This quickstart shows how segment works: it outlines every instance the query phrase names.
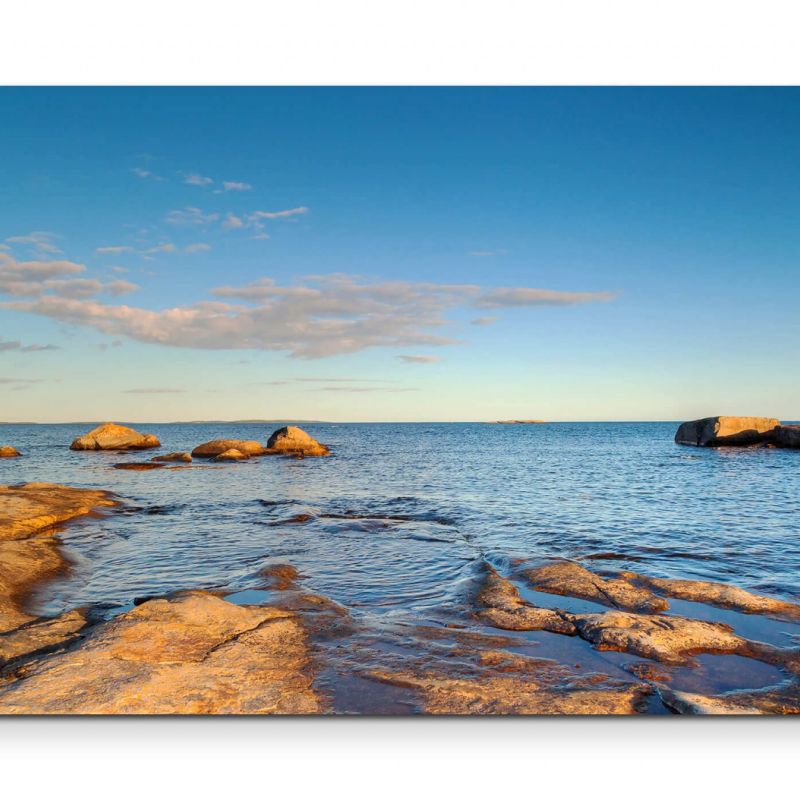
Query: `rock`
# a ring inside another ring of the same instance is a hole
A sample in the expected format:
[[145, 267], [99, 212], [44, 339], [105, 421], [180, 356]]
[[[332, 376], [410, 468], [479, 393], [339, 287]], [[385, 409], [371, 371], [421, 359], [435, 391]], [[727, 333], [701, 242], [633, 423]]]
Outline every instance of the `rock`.
[[443, 677], [435, 674], [391, 673], [383, 671], [373, 671], [367, 676], [385, 683], [415, 690], [421, 694], [424, 712], [432, 714], [475, 715], [497, 715], [520, 714], [554, 715], [575, 714], [587, 715], [632, 714], [641, 712], [643, 700], [650, 691], [649, 686], [631, 685], [619, 688], [593, 689], [562, 689], [539, 686], [531, 676], [517, 677], [494, 677], [475, 680]]
[[9, 632], [0, 634], [0, 667], [13, 660], [60, 646], [72, 641], [87, 624], [86, 616], [80, 610], [72, 610], [52, 619], [35, 620]]
[[770, 597], [755, 594], [735, 586], [719, 583], [702, 581], [652, 578], [631, 572], [624, 572], [621, 576], [653, 590], [679, 599], [703, 603], [734, 610], [743, 613], [768, 615], [790, 620], [800, 620], [800, 605]]
[[259, 442], [250, 440], [247, 441], [243, 440], [220, 439], [210, 441], [195, 447], [191, 453], [191, 456], [199, 458], [212, 458], [220, 455], [229, 450], [237, 450], [248, 457], [264, 455], [267, 451]]
[[249, 455], [246, 454], [237, 449], [231, 448], [217, 455], [213, 460], [218, 462], [231, 461], [240, 461], [249, 459]]
[[80, 489], [61, 485], [44, 483], [27, 483], [27, 484], [0, 486], [0, 539], [15, 539], [24, 538], [79, 516], [87, 514], [95, 507], [118, 505], [110, 493], [98, 490]]
[[300, 577], [298, 570], [290, 564], [276, 564], [274, 565], [269, 565], [258, 571], [258, 575], [262, 576], [268, 579], [268, 589], [283, 591], [296, 588], [296, 582]]
[[124, 462], [116, 463], [112, 466], [116, 469], [132, 471], [148, 471], [163, 468], [167, 465], [163, 463], [155, 463], [151, 462]]
[[0, 541], [0, 633], [12, 630], [35, 619], [33, 615], [24, 612], [25, 601], [37, 584], [62, 572], [66, 568], [66, 563], [59, 550], [58, 543], [51, 539], [26, 539], [28, 540]]
[[680, 617], [656, 615], [644, 615], [612, 611], [600, 614], [568, 615], [580, 636], [594, 644], [598, 650], [611, 650], [624, 652], [668, 664], [690, 664], [692, 655], [702, 653], [731, 654], [745, 654], [749, 643], [735, 634], [728, 625], [701, 621]]
[[682, 423], [675, 434], [675, 443], [703, 447], [713, 447], [729, 445], [749, 445], [770, 442], [773, 431], [780, 426], [780, 421], [774, 418], [718, 416]]
[[0, 714], [320, 714], [323, 705], [312, 687], [308, 640], [296, 615], [273, 607], [240, 607], [204, 592], [192, 591], [166, 599], [151, 600], [95, 628], [79, 644], [26, 665], [17, 680], [0, 687]]
[[286, 426], [272, 433], [267, 443], [267, 449], [270, 453], [303, 455], [304, 456], [325, 456], [330, 455], [329, 447], [319, 443], [301, 428], [294, 426]]
[[800, 448], [800, 426], [796, 425], [779, 425], [772, 433], [773, 440], [778, 447], [785, 448]]
[[0, 458], [4, 458], [19, 457], [22, 455], [17, 449], [12, 446], [4, 445], [0, 447]]
[[192, 463], [192, 456], [187, 452], [174, 452], [171, 453], [155, 456], [150, 460], [156, 462], [175, 462]]
[[558, 610], [539, 608], [524, 602], [511, 582], [499, 576], [495, 569], [487, 564], [484, 582], [476, 597], [477, 603], [484, 607], [476, 615], [480, 620], [496, 628], [519, 631], [532, 630], [542, 630], [574, 636], [576, 632], [575, 626]]
[[160, 446], [160, 442], [155, 436], [148, 434], [142, 434], [132, 429], [112, 423], [106, 423], [97, 427], [88, 433], [75, 439], [70, 446], [70, 450], [105, 450], [148, 449]]
[[573, 562], [561, 561], [527, 571], [525, 574], [534, 589], [542, 592], [585, 599], [604, 605], [626, 610], [651, 613], [667, 610], [668, 604], [664, 599], [657, 597], [647, 590], [635, 586], [623, 578], [605, 579]]
[[752, 691], [735, 691], [716, 696], [711, 696], [659, 688], [659, 695], [666, 706], [681, 714], [712, 715], [800, 714], [800, 688], [795, 684], [783, 684], [778, 686]]

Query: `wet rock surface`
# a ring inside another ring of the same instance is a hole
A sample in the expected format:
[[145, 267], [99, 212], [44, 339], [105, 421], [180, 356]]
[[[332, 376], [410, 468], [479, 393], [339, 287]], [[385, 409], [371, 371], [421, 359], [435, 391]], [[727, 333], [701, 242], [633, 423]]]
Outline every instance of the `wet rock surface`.
[[124, 462], [116, 463], [112, 466], [116, 469], [132, 471], [150, 471], [160, 469], [166, 467], [166, 464], [162, 463], [151, 462]]
[[449, 678], [434, 674], [391, 673], [376, 671], [369, 674], [372, 679], [415, 690], [421, 695], [424, 712], [432, 714], [459, 715], [586, 715], [633, 714], [642, 710], [643, 700], [650, 691], [649, 687], [640, 685], [612, 688], [580, 688], [556, 689], [540, 685], [532, 678], [498, 677], [471, 680]]
[[325, 456], [330, 455], [329, 448], [312, 438], [307, 432], [296, 426], [287, 426], [274, 431], [267, 442], [267, 449], [270, 453], [307, 456]]
[[305, 714], [322, 711], [319, 698], [312, 688], [306, 635], [294, 614], [271, 607], [240, 607], [203, 592], [188, 592], [170, 599], [151, 600], [93, 630], [77, 647], [25, 664], [12, 682], [0, 687], [0, 714]]
[[626, 572], [621, 575], [626, 579], [671, 597], [732, 609], [743, 613], [768, 615], [791, 620], [800, 620], [800, 605], [761, 595], [755, 594], [735, 586], [715, 582], [653, 578], [630, 572]]
[[645, 588], [635, 586], [623, 577], [606, 579], [588, 570], [573, 562], [563, 561], [542, 566], [526, 572], [525, 576], [535, 590], [543, 592], [586, 599], [604, 605], [619, 609], [652, 613], [666, 610], [669, 604], [662, 598], [657, 597]]
[[72, 610], [52, 619], [34, 620], [13, 630], [0, 635], [0, 668], [6, 663], [63, 645], [75, 639], [77, 635], [87, 624], [87, 618], [81, 610]]
[[138, 450], [155, 448], [160, 446], [159, 440], [153, 435], [140, 433], [134, 429], [112, 423], [104, 423], [86, 434], [75, 439], [70, 446], [71, 450], [83, 451], [106, 450], [124, 450], [131, 449]]
[[478, 605], [483, 607], [477, 612], [477, 617], [482, 621], [495, 627], [508, 630], [525, 631], [543, 630], [570, 635], [577, 633], [575, 627], [565, 614], [557, 610], [539, 608], [525, 602], [521, 598], [518, 591], [510, 581], [501, 577], [493, 567], [486, 565], [484, 582], [476, 598]]
[[793, 684], [785, 684], [774, 687], [769, 687], [757, 691], [731, 692], [715, 696], [709, 696], [695, 693], [676, 691], [668, 689], [659, 689], [659, 697], [670, 709], [679, 714], [706, 715], [744, 715], [767, 714], [800, 714], [800, 686]]

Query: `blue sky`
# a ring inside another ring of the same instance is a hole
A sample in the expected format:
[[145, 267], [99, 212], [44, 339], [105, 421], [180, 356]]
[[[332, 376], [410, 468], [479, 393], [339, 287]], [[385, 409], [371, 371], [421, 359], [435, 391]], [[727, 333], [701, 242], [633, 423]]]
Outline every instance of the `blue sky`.
[[796, 302], [800, 286], [800, 94], [787, 89], [27, 89], [0, 89], [0, 421], [298, 418], [341, 420], [472, 420], [523, 417], [569, 420], [679, 419], [722, 413], [800, 417], [800, 319]]

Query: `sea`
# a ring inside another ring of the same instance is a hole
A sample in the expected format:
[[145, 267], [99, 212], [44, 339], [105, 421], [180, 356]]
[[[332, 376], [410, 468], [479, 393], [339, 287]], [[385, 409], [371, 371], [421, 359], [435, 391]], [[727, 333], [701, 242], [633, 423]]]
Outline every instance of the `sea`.
[[[39, 481], [110, 490], [123, 502], [119, 509], [70, 523], [58, 534], [71, 567], [66, 574], [40, 588], [31, 602], [36, 613], [53, 614], [79, 606], [96, 606], [108, 617], [132, 607], [136, 599], [191, 588], [208, 588], [242, 602], [258, 601], [264, 566], [290, 564], [301, 573], [303, 589], [331, 599], [361, 620], [378, 627], [393, 621], [420, 624], [446, 620], [450, 609], [463, 609], [486, 562], [506, 574], [518, 563], [558, 558], [574, 559], [599, 572], [630, 570], [651, 576], [719, 581], [788, 600], [800, 601], [800, 451], [756, 448], [699, 449], [674, 444], [677, 422], [556, 423], [513, 425], [478, 423], [427, 423], [303, 424], [305, 430], [332, 449], [331, 457], [298, 459], [272, 456], [225, 464], [196, 461], [192, 466], [141, 472], [114, 469], [114, 463], [147, 460], [157, 453], [187, 450], [214, 438], [266, 440], [277, 426], [260, 423], [125, 423], [161, 439], [161, 450], [125, 453], [71, 451], [68, 444], [94, 424], [0, 424], [0, 443], [14, 444], [25, 457], [0, 460], [0, 485]], [[714, 619], [735, 620], [745, 634], [786, 645], [796, 643], [798, 628], [716, 610]], [[566, 598], [538, 595], [564, 609]], [[693, 604], [670, 603], [680, 611]]]

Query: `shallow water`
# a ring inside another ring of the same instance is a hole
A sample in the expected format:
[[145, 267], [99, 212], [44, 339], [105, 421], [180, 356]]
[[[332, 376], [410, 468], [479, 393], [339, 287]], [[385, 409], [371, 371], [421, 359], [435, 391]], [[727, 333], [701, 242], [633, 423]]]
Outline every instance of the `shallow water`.
[[[795, 601], [800, 595], [800, 453], [773, 449], [692, 449], [673, 444], [676, 423], [562, 423], [539, 425], [439, 424], [316, 424], [303, 427], [332, 448], [333, 457], [298, 460], [270, 457], [222, 466], [198, 461], [192, 467], [135, 472], [112, 469], [114, 462], [148, 460], [154, 453], [188, 449], [213, 438], [267, 439], [273, 427], [260, 424], [133, 424], [160, 437], [162, 450], [128, 454], [71, 452], [67, 445], [92, 425], [0, 425], [0, 442], [18, 446], [25, 458], [0, 460], [0, 483], [44, 481], [112, 490], [126, 501], [123, 510], [69, 524], [61, 536], [73, 565], [70, 575], [46, 586], [35, 599], [35, 611], [49, 614], [85, 604], [103, 604], [111, 613], [130, 606], [134, 598], [194, 587], [221, 589], [248, 603], [248, 591], [264, 587], [257, 572], [268, 564], [291, 563], [303, 574], [302, 585], [345, 606], [357, 617], [383, 621], [441, 619], [462, 606], [484, 559], [506, 571], [513, 560], [558, 556], [596, 559], [584, 563], [596, 571], [630, 569], [654, 576], [716, 580]], [[798, 626], [764, 626], [765, 639], [797, 634]], [[560, 636], [539, 634], [564, 640], [557, 647], [584, 647]], [[315, 517], [300, 524], [290, 519], [306, 512]], [[563, 608], [566, 598], [551, 598]]]

